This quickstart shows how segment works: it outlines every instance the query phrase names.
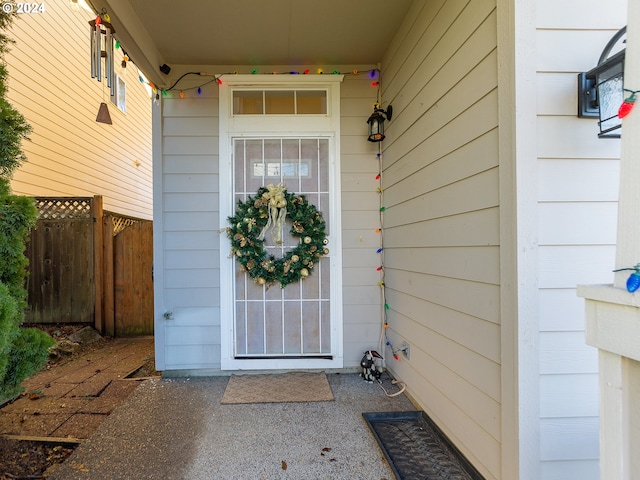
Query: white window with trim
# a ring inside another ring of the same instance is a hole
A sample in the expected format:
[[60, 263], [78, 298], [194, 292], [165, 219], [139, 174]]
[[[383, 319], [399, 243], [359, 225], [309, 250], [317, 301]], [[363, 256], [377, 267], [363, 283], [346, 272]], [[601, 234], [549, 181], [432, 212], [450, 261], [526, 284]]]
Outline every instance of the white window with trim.
[[126, 83], [124, 79], [120, 75], [116, 74], [115, 77], [115, 86], [113, 95], [111, 95], [111, 102], [116, 105], [118, 109], [124, 113], [126, 113]]

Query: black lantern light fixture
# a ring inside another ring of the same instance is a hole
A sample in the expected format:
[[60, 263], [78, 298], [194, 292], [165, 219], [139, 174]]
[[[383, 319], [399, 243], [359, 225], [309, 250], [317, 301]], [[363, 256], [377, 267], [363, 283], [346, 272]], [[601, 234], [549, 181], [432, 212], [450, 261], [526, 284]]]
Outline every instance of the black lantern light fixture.
[[621, 120], [618, 116], [618, 110], [624, 99], [624, 65], [625, 53], [624, 49], [610, 56], [612, 50], [626, 34], [626, 25], [612, 37], [605, 47], [599, 59], [597, 66], [589, 71], [578, 74], [578, 117], [598, 117], [600, 130], [599, 138], [620, 138]]
[[380, 142], [385, 138], [384, 131], [384, 126], [385, 118], [390, 121], [391, 119], [393, 110], [391, 105], [385, 110], [381, 109], [379, 103], [375, 103], [373, 112], [367, 121], [368, 125], [368, 141], [375, 142]]

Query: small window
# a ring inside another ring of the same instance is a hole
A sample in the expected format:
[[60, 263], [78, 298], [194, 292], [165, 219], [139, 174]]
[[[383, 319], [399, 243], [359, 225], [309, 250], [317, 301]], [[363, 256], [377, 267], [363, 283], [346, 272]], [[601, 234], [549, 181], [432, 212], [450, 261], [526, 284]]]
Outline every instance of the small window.
[[327, 114], [327, 92], [323, 90], [320, 91], [297, 91], [296, 94], [297, 114]]
[[295, 97], [293, 91], [265, 91], [265, 114], [295, 114]]
[[235, 115], [258, 114], [263, 114], [263, 91], [235, 91], [233, 97], [233, 112]]
[[114, 95], [111, 96], [111, 102], [116, 105], [118, 109], [125, 113], [126, 113], [126, 84], [123, 78], [116, 74], [115, 77], [115, 84]]
[[301, 115], [327, 115], [327, 92], [323, 90], [238, 90], [233, 92], [233, 115]]
[[287, 178], [310, 177], [310, 165], [311, 161], [307, 160], [301, 160], [297, 162], [282, 161], [276, 160], [267, 160], [263, 161], [252, 161], [252, 174], [254, 178], [265, 177], [276, 177]]

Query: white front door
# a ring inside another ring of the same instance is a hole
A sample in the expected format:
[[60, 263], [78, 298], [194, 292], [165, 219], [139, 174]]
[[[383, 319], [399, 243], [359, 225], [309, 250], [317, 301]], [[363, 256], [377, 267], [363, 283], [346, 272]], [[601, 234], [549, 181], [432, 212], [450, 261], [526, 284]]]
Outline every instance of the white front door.
[[[237, 204], [255, 196], [259, 188], [284, 183], [288, 192], [303, 195], [322, 215], [326, 225], [329, 253], [314, 264], [311, 275], [282, 287], [278, 283], [263, 285], [250, 276], [230, 254], [230, 244], [227, 238], [221, 239], [221, 353], [223, 369], [269, 369], [342, 368], [342, 329], [339, 161], [338, 132], [325, 128], [332, 124], [330, 117], [340, 107], [326, 108], [325, 115], [274, 115], [246, 116], [233, 114], [233, 84], [226, 90], [221, 88], [221, 151], [220, 168], [221, 228], [228, 225], [228, 217], [234, 215]], [[280, 227], [281, 243], [274, 241], [275, 231], [265, 235], [264, 251], [278, 259], [302, 240], [290, 234], [292, 220], [286, 217]], [[224, 114], [231, 120], [222, 122], [223, 104], [230, 106]], [[324, 128], [318, 129], [322, 118], [328, 122]], [[329, 88], [328, 103], [334, 92]]]

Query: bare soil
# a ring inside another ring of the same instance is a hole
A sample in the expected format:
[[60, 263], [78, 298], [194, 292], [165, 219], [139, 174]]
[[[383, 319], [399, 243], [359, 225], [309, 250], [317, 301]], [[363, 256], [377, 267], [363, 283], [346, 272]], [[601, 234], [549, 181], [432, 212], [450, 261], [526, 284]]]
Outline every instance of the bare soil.
[[64, 445], [52, 443], [16, 440], [0, 436], [0, 470], [0, 480], [29, 479], [47, 479], [47, 473], [52, 473], [52, 468], [61, 463], [73, 452], [75, 445]]

